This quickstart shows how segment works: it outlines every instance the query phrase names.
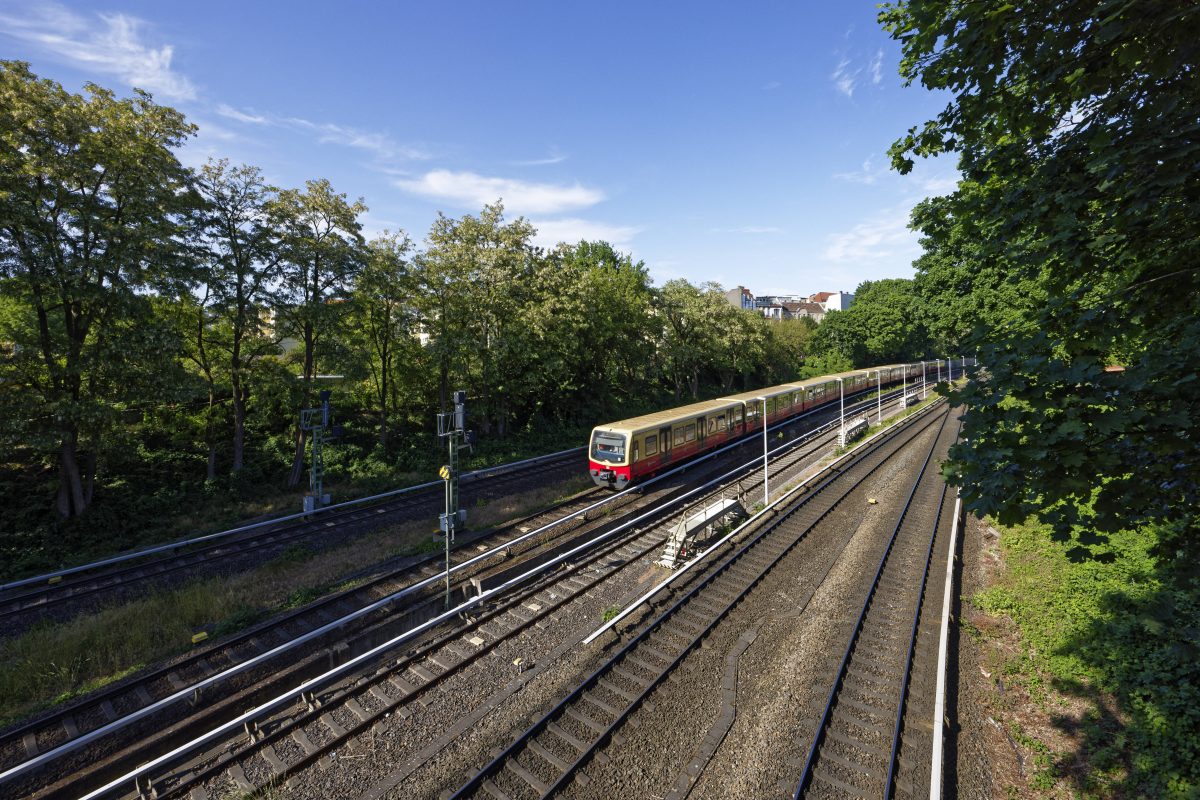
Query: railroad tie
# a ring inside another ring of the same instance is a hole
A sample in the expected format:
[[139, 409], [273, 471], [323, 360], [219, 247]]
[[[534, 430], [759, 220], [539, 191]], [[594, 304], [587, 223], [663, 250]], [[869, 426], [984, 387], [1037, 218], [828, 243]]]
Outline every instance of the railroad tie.
[[226, 772], [239, 791], [248, 793], [254, 791], [256, 787], [248, 780], [242, 768], [239, 763], [233, 762], [226, 767]]
[[839, 794], [852, 797], [858, 797], [863, 795], [863, 790], [846, 783], [831, 774], [820, 766], [813, 770], [813, 779], [814, 783], [819, 781], [835, 791], [826, 791], [820, 794], [824, 796], [836, 796]]
[[482, 787], [486, 793], [497, 800], [511, 800], [513, 799], [489, 779], [482, 782]]
[[532, 772], [519, 763], [515, 757], [511, 757], [505, 763], [505, 767], [509, 769], [529, 785], [537, 791], [539, 795], [544, 795], [549, 791], [549, 786], [542, 781]]
[[614, 717], [620, 715], [620, 710], [614, 707], [610, 704], [600, 699], [592, 691], [585, 691], [582, 696], [586, 701], [599, 708], [603, 711]]
[[432, 682], [436, 677], [436, 675], [422, 664], [414, 662], [408, 666], [408, 669], [420, 678], [421, 678], [424, 683]]
[[528, 744], [530, 749], [535, 753], [560, 771], [565, 773], [569, 767], [570, 763], [554, 754], [535, 739], [530, 739]]
[[320, 749], [310, 740], [305, 731], [301, 728], [296, 728], [291, 735], [294, 741], [304, 750], [307, 755], [312, 755]]
[[392, 675], [388, 677], [388, 682], [405, 697], [411, 695], [417, 691], [417, 687], [407, 681], [402, 677], [398, 675]]
[[572, 706], [567, 706], [565, 710], [566, 715], [570, 717], [597, 734], [603, 733], [607, 726], [593, 719], [589, 716], [577, 710]]
[[547, 730], [552, 733], [574, 749], [580, 753], [584, 752], [588, 749], [588, 745], [570, 733], [556, 722], [551, 722], [547, 724]]
[[341, 738], [345, 736], [347, 732], [333, 717], [331, 713], [325, 713], [319, 718], [321, 723], [325, 725], [336, 738]]
[[283, 774], [287, 768], [284, 763], [270, 743], [264, 745], [261, 751], [261, 755], [271, 768], [276, 775]]
[[627, 691], [619, 686], [615, 683], [605, 678], [602, 678], [597, 682], [606, 689], [616, 695], [623, 698], [628, 702], [632, 702], [636, 698], [636, 694]]
[[345, 707], [361, 721], [367, 721], [371, 715], [361, 707], [355, 698], [349, 698], [345, 703]]

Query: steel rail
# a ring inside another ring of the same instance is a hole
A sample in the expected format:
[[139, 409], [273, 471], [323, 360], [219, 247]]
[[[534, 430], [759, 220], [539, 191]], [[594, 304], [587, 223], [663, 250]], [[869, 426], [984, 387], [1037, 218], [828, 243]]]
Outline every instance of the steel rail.
[[909, 637], [909, 644], [898, 692], [896, 717], [894, 722], [892, 743], [885, 780], [884, 799], [891, 797], [905, 708], [907, 700], [910, 675], [915, 653], [918, 628], [931, 566], [936, 535], [942, 517], [948, 486], [943, 487], [926, 553], [920, 589], [917, 594], [917, 601], [913, 616]]
[[[582, 641], [584, 645], [589, 644], [594, 641], [606, 631], [616, 626], [630, 614], [660, 591], [680, 578], [708, 556], [744, 530], [751, 520], [747, 520], [684, 564], [608, 621], [603, 624]], [[866, 446], [885, 434], [893, 425], [898, 424], [904, 420], [892, 420], [889, 424], [858, 444], [826, 466], [818, 466], [811, 475], [805, 478], [787, 490], [784, 494], [772, 501], [768, 507], [774, 507], [800, 489], [806, 486], [808, 482], [825, 470], [842, 461], [851, 459], [859, 449]], [[838, 423], [837, 419], [812, 430], [806, 435], [809, 439], [835, 430]], [[916, 413], [925, 413], [936, 404], [930, 404]]]
[[[937, 438], [931, 448], [911, 489], [874, 574], [869, 590], [857, 617], [830, 689], [812, 741], [807, 752], [801, 777], [793, 794], [793, 800], [798, 800], [806, 791], [813, 777], [813, 766], [819, 749], [828, 728], [833, 706], [846, 675], [849, 662], [865, 620], [867, 612], [879, 586], [880, 579], [908, 514], [912, 507], [912, 502], [921, 483], [924, 479], [937, 445]], [[885, 796], [888, 796], [889, 786], [885, 786]], [[943, 430], [949, 414], [942, 424]], [[937, 530], [935, 525], [933, 533]]]
[[[478, 790], [528, 743], [597, 684], [613, 667], [653, 634], [682, 607], [721, 577], [750, 550], [761, 543], [840, 478], [843, 473], [839, 472], [830, 476], [796, 502], [776, 520], [737, 549], [605, 662], [582, 681], [567, 695], [450, 795], [450, 800], [462, 800]], [[613, 722], [596, 735], [584, 751], [545, 788], [534, 787], [541, 797], [549, 797], [592, 756], [596, 750], [691, 650], [758, 582], [761, 578], [867, 477], [872, 474], [931, 424], [932, 420], [916, 430], [895, 449], [854, 483], [809, 525], [720, 610], [712, 615], [712, 620], [673, 659], [663, 658], [670, 661], [629, 703]], [[855, 465], [863, 463], [867, 456], [878, 452], [910, 429], [909, 424], [889, 428], [889, 436], [879, 439], [874, 446], [861, 454]]]
[[933, 737], [931, 763], [930, 800], [939, 800], [943, 795], [943, 737], [946, 724], [945, 717], [946, 678], [948, 659], [948, 639], [952, 599], [956, 545], [962, 517], [962, 500], [956, 491], [956, 498], [953, 522], [948, 550], [939, 639], [934, 710], [932, 722]]
[[[310, 519], [321, 514], [392, 497], [441, 486], [443, 482], [438, 480], [329, 505], [315, 510], [277, 517], [221, 531], [143, 548], [85, 564], [0, 584], [0, 593], [25, 586], [41, 583], [46, 584], [55, 579], [141, 558], [163, 552], [171, 551], [249, 531], [299, 519]], [[569, 449], [466, 473], [459, 479], [478, 480], [509, 472], [521, 467], [551, 461], [588, 448], [584, 445]], [[774, 430], [781, 426], [826, 409], [827, 403], [778, 422], [768, 430]], [[726, 449], [722, 448], [708, 455], [713, 455]], [[873, 390], [863, 390], [858, 396]]]
[[[429, 577], [378, 600], [358, 610], [191, 685], [122, 717], [12, 767], [0, 774], [0, 785], [49, 763], [211, 686], [241, 673], [276, 656], [369, 614], [417, 591], [445, 579], [444, 572]], [[582, 544], [533, 569], [473, 598], [369, 652], [400, 644], [427, 629], [432, 621], [440, 622], [466, 610], [480, 600], [519, 583], [634, 525], [639, 523], [737, 473], [751, 467], [757, 468], [757, 458], [673, 499], [669, 505], [644, 513], [596, 538]], [[519, 536], [492, 550], [477, 555], [449, 569], [452, 575], [578, 516], [584, 515], [632, 491], [640, 491], [649, 485], [740, 445], [741, 441], [732, 443], [644, 483], [627, 488], [572, 514]], [[282, 697], [293, 699], [308, 690], [312, 682], [334, 674], [330, 671], [253, 711], [267, 714]], [[777, 423], [771, 430], [791, 424], [802, 417], [827, 409], [822, 407]], [[793, 440], [771, 451], [775, 455], [794, 447], [804, 440]], [[190, 752], [210, 740], [202, 737], [183, 746]], [[338, 667], [336, 673], [361, 662], [361, 656]], [[234, 727], [251, 718], [244, 714], [236, 719]], [[216, 730], [223, 730], [233, 723], [227, 723]], [[157, 765], [160, 760], [156, 759], [147, 765]]]
[[[69, 704], [62, 706], [50, 714], [0, 731], [0, 745], [22, 739], [26, 734], [48, 729], [51, 725], [61, 725], [66, 717], [78, 714], [103, 702], [133, 691], [134, 686], [151, 684], [198, 663], [202, 663], [223, 651], [230, 651], [270, 631], [295, 620], [322, 614], [322, 610], [343, 603], [357, 595], [367, 596], [378, 587], [412, 576], [442, 560], [440, 552], [420, 557], [409, 563], [372, 578], [365, 583], [328, 595], [303, 606], [283, 613], [221, 641], [212, 647], [194, 650], [181, 660], [157, 667], [137, 676], [135, 683], [120, 683], [111, 685]], [[557, 508], [580, 499], [576, 496], [528, 517], [505, 523], [508, 529], [524, 521], [552, 512]], [[495, 539], [497, 534], [493, 531], [469, 540], [464, 539], [464, 544], [474, 544], [487, 539]], [[505, 540], [490, 549], [493, 554], [510, 545], [510, 540]], [[581, 494], [591, 494], [600, 490], [590, 489]], [[445, 576], [440, 569], [437, 576]]]
[[566, 577], [578, 575], [587, 568], [636, 542], [642, 536], [653, 538], [650, 531], [634, 532], [629, 538], [608, 543], [582, 559], [571, 564], [568, 572], [553, 576], [552, 580], [523, 589], [456, 627], [419, 646], [405, 655], [399, 662], [375, 671], [370, 677], [337, 687], [335, 697], [321, 697], [317, 705], [297, 717], [281, 719], [279, 725], [260, 739], [251, 739], [246, 749], [221, 756], [168, 788], [156, 787], [160, 800], [178, 796], [223, 771], [229, 763], [249, 757], [255, 748], [270, 744], [311, 723], [343, 701], [370, 688], [444, 648], [450, 643], [486, 624], [493, 623], [517, 607], [553, 588], [559, 593], [557, 599], [543, 604], [541, 609], [460, 659], [449, 669], [414, 687], [413, 691], [393, 700], [345, 728], [345, 735], [337, 736], [271, 775], [270, 781], [277, 782], [310, 765], [328, 752], [375, 724], [379, 719], [401, 706], [409, 705], [504, 643], [575, 601], [597, 586], [658, 548], [662, 542], [657, 540], [640, 549], [634, 557], [586, 579], [582, 585], [561, 589]]
[[[276, 517], [222, 531], [148, 547], [93, 562], [6, 583], [0, 585], [0, 592], [38, 583], [47, 583], [53, 579], [81, 573], [163, 552], [178, 549], [285, 522], [314, 517], [321, 514], [379, 500], [440, 486], [444, 481], [438, 480], [325, 506], [310, 512], [304, 512]], [[529, 465], [554, 460], [585, 449], [587, 445], [466, 473], [460, 479], [479, 480]]]

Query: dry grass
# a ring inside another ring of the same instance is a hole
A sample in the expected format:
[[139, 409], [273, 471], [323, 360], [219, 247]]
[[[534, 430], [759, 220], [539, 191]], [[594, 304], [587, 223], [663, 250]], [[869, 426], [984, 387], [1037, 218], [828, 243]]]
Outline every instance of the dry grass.
[[[146, 665], [189, 650], [193, 634], [202, 630], [218, 636], [237, 631], [271, 615], [349, 586], [347, 577], [390, 558], [436, 550], [430, 536], [431, 522], [415, 522], [384, 528], [333, 549], [318, 553], [294, 546], [273, 561], [256, 570], [227, 577], [203, 579], [61, 623], [42, 625], [19, 637], [0, 641], [0, 726], [107, 685]], [[575, 479], [470, 509], [468, 523], [477, 530], [536, 511], [579, 491], [585, 482]]]

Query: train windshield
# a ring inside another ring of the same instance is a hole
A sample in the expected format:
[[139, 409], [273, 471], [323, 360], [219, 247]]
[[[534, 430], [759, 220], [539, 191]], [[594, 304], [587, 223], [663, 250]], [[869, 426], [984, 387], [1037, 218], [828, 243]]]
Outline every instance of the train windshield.
[[591, 457], [593, 461], [618, 463], [624, 461], [625, 457], [626, 438], [619, 434], [604, 432], [596, 432], [593, 437], [591, 452]]

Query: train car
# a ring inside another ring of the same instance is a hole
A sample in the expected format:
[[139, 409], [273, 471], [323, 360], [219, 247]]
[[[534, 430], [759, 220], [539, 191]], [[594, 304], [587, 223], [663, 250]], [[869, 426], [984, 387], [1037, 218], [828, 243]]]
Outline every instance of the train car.
[[702, 402], [599, 426], [593, 430], [589, 445], [589, 472], [596, 485], [621, 489], [695, 456], [762, 429], [764, 405], [767, 426], [838, 400], [841, 396], [840, 380], [847, 396], [873, 388], [881, 382], [884, 387], [900, 382], [905, 378], [919, 378], [921, 367], [911, 365], [892, 365], [819, 377]]

